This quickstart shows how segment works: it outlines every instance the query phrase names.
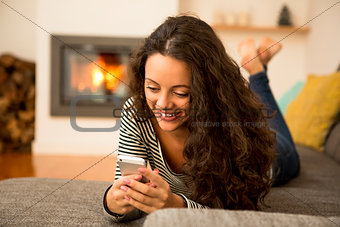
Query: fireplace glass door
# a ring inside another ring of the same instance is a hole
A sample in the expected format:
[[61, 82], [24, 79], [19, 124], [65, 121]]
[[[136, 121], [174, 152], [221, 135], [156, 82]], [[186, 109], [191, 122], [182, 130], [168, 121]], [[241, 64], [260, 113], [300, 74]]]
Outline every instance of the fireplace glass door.
[[[80, 95], [103, 95], [103, 99], [82, 99], [79, 105], [102, 105], [106, 103], [114, 102], [119, 103], [127, 96], [128, 88], [128, 81], [126, 67], [130, 52], [122, 50], [103, 51], [97, 50], [91, 50], [87, 51], [81, 50], [76, 51], [72, 49], [66, 48], [63, 50], [62, 75], [63, 75], [62, 82], [62, 95], [61, 99], [63, 104], [70, 104], [71, 99]], [[106, 98], [105, 99], [104, 95], [111, 96]]]
[[129, 81], [127, 71], [128, 63], [130, 56], [134, 49], [138, 47], [141, 39], [125, 38], [84, 37], [56, 36], [57, 40], [52, 37], [52, 57], [52, 66], [51, 79], [52, 83], [51, 96], [51, 116], [65, 116], [70, 114], [71, 107], [75, 102], [76, 108], [76, 112], [78, 116], [112, 117], [113, 108], [120, 108], [128, 95], [129, 89], [128, 85]]

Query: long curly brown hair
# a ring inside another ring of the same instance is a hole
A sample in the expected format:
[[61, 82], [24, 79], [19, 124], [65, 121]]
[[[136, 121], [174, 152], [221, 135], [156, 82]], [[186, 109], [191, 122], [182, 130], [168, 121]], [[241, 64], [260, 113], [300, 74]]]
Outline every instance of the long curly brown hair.
[[192, 194], [191, 199], [204, 205], [215, 208], [240, 209], [260, 209], [266, 195], [269, 191], [272, 183], [269, 174], [274, 155], [273, 148], [275, 137], [268, 127], [267, 118], [263, 110], [264, 106], [260, 104], [249, 87], [249, 83], [244, 79], [236, 62], [229, 57], [222, 43], [208, 24], [198, 18], [190, 16], [180, 16], [176, 17], [170, 17], [149, 36], [145, 40], [143, 44], [133, 55], [130, 62], [131, 94], [134, 99], [134, 107], [140, 112], [144, 112], [144, 116], [151, 117], [152, 113], [147, 104], [144, 91], [145, 64], [148, 57], [157, 53], [183, 61], [187, 64], [192, 74], [190, 94], [190, 111], [187, 125], [190, 133], [183, 151], [186, 163], [183, 167], [183, 173], [193, 179], [190, 188]]

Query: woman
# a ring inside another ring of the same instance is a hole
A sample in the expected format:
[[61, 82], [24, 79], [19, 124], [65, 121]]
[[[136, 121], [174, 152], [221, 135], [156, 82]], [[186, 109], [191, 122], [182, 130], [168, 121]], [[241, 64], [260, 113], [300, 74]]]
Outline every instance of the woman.
[[[150, 163], [151, 168], [139, 168], [140, 175], [122, 177], [117, 164], [115, 182], [106, 191], [104, 197], [104, 207], [107, 215], [117, 221], [136, 219], [142, 212], [150, 213], [158, 209], [170, 207], [244, 209], [259, 209], [273, 182], [279, 184], [296, 175], [299, 167], [298, 157], [291, 137], [269, 88], [264, 64], [279, 50], [275, 48], [261, 54], [258, 59], [254, 43], [251, 39], [240, 44], [240, 50], [245, 68], [251, 73], [250, 84], [243, 78], [237, 65], [227, 54], [222, 43], [208, 24], [189, 15], [169, 18], [152, 33], [132, 58], [130, 72], [132, 97], [125, 103], [121, 121], [119, 148], [119, 153], [141, 157]], [[272, 41], [268, 40], [259, 48], [266, 49]], [[140, 182], [142, 175], [149, 179], [149, 183]], [[266, 120], [270, 117], [270, 125], [275, 131], [270, 130]], [[277, 158], [273, 160], [274, 154], [274, 145]], [[270, 174], [273, 164], [274, 175]], [[259, 104], [258, 97], [265, 105]], [[290, 166], [293, 159], [295, 164]], [[277, 140], [275, 144], [275, 133]]]

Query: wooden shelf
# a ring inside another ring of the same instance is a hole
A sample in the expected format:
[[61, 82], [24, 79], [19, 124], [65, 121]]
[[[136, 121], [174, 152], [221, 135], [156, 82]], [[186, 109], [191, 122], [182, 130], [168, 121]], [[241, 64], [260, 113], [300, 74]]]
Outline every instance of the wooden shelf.
[[304, 33], [308, 33], [310, 29], [308, 28], [310, 27], [305, 27], [299, 28], [301, 27], [285, 26], [269, 27], [241, 26], [218, 25], [216, 23], [216, 25], [212, 25], [212, 28], [216, 31], [241, 31], [260, 32], [286, 32], [290, 33], [291, 32]]

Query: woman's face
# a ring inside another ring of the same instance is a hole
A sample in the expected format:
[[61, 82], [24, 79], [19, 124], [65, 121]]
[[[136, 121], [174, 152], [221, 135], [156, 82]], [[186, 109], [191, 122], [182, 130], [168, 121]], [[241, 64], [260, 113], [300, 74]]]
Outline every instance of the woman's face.
[[153, 112], [161, 129], [165, 131], [172, 132], [181, 128], [186, 120], [188, 119], [190, 95], [191, 74], [187, 64], [172, 57], [166, 56], [156, 53], [147, 58], [145, 69], [145, 94], [148, 105]]

